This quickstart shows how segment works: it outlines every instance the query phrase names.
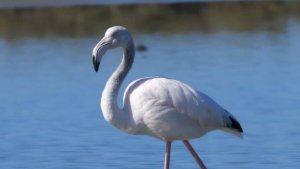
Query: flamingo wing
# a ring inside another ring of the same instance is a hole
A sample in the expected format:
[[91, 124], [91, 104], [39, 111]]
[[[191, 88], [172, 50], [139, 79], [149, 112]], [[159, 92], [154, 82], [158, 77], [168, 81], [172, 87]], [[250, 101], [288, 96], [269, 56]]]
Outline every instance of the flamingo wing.
[[138, 133], [144, 133], [166, 140], [172, 140], [197, 138], [212, 130], [217, 129], [230, 128], [235, 120], [233, 116], [225, 110], [208, 96], [194, 89], [188, 85], [179, 81], [171, 79], [159, 77], [148, 77], [139, 79], [131, 83], [127, 88], [124, 95], [124, 109], [132, 113], [133, 120], [139, 127]]

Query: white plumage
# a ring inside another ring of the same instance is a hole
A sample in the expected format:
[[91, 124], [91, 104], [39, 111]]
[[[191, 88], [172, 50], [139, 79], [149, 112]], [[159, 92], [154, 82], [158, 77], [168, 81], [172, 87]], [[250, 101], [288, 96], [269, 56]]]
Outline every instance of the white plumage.
[[139, 79], [131, 83], [127, 88], [124, 95], [124, 106], [123, 111], [127, 111], [132, 113], [133, 121], [138, 128], [134, 131], [128, 131], [129, 133], [136, 134], [149, 134], [160, 139], [168, 141], [188, 139], [196, 138], [200, 137], [209, 131], [215, 129], [223, 129], [226, 124], [231, 122], [229, 118], [231, 115], [225, 111], [215, 102], [206, 95], [195, 90], [186, 84], [176, 80], [159, 77], [149, 77], [145, 78]]
[[108, 29], [102, 39], [95, 47], [93, 51], [93, 61], [95, 70], [97, 71], [102, 57], [108, 49], [116, 47], [124, 47], [124, 56], [120, 65], [109, 79], [102, 94], [101, 103], [101, 107], [105, 120], [121, 130], [131, 134], [146, 134], [160, 139], [166, 142], [166, 152], [165, 169], [169, 169], [171, 142], [175, 140], [182, 140], [185, 145], [192, 154], [201, 168], [206, 168], [187, 140], [201, 137], [208, 132], [216, 129], [220, 129], [240, 136], [243, 131], [239, 123], [233, 116], [214, 101], [208, 96], [196, 90], [184, 83], [176, 80], [160, 77], [148, 77], [139, 79], [129, 84], [125, 91], [123, 99], [123, 108], [119, 108], [117, 102], [118, 91], [132, 64], [134, 59], [134, 45], [131, 35], [126, 28], [120, 26], [116, 26]]

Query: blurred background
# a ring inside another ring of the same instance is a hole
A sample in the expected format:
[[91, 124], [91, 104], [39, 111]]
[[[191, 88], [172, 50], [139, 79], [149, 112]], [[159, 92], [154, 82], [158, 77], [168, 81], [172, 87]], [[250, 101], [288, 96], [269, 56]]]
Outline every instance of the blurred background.
[[[208, 168], [216, 169], [231, 168], [260, 168], [264, 169], [283, 168], [298, 168], [300, 164], [300, 133], [298, 129], [300, 104], [300, 5], [299, 1], [212, 1], [156, 0], [148, 1], [128, 0], [124, 1], [68, 0], [57, 1], [39, 0], [0, 0], [0, 169], [34, 169], [38, 168], [51, 169], [100, 169], [117, 168], [128, 169], [137, 168], [144, 169], [163, 168], [165, 144], [157, 139], [146, 136], [134, 136], [123, 133], [104, 121], [99, 105], [100, 96], [106, 81], [120, 61], [123, 52], [119, 49], [109, 51], [105, 56], [98, 73], [93, 70], [91, 54], [94, 46], [100, 39], [108, 27], [115, 25], [125, 25], [133, 34], [137, 50], [134, 66], [125, 81], [120, 94], [120, 106], [123, 92], [129, 81], [146, 76], [164, 76], [177, 79], [187, 83], [212, 97], [225, 108], [234, 114], [241, 124], [245, 132], [244, 138], [240, 139], [221, 132], [213, 132], [200, 139], [192, 140], [192, 143]], [[171, 169], [197, 168], [197, 164], [180, 142], [175, 142], [172, 150], [171, 161]]]

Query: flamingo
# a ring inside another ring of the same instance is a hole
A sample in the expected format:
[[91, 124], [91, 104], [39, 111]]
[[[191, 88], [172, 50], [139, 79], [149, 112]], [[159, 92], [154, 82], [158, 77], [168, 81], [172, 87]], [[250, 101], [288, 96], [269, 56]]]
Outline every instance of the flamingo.
[[169, 169], [170, 163], [171, 143], [176, 140], [181, 140], [186, 147], [195, 159], [201, 169], [207, 169], [188, 140], [201, 137], [208, 132], [219, 129], [241, 137], [243, 130], [240, 124], [233, 115], [224, 109], [207, 95], [194, 89], [190, 86], [182, 82], [173, 79], [162, 77], [146, 77], [138, 79], [130, 83], [126, 89], [123, 98], [123, 108], [118, 107], [117, 99], [119, 90], [134, 61], [135, 52], [133, 39], [131, 34], [125, 27], [119, 26], [114, 26], [107, 29], [104, 36], [96, 45], [93, 49], [92, 55], [94, 68], [97, 73], [100, 62], [106, 51], [120, 46], [124, 51], [122, 61], [110, 77], [107, 82], [103, 91], [100, 103], [104, 118], [109, 123], [121, 130], [130, 134], [139, 135], [149, 135], [162, 140], [166, 143], [164, 169]]

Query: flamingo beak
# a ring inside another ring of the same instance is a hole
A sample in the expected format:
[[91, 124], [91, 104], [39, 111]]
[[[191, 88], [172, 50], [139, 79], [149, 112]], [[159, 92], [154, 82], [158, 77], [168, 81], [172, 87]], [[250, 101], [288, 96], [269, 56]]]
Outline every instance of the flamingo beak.
[[95, 46], [93, 50], [92, 57], [94, 69], [97, 72], [98, 71], [101, 60], [103, 56], [106, 52], [107, 50], [111, 48], [112, 44], [110, 38], [107, 38], [105, 37], [101, 39], [99, 43]]
[[95, 72], [97, 72], [99, 68], [100, 62], [98, 61], [97, 60], [95, 55], [93, 55], [93, 64]]

